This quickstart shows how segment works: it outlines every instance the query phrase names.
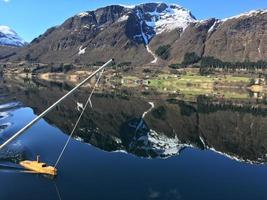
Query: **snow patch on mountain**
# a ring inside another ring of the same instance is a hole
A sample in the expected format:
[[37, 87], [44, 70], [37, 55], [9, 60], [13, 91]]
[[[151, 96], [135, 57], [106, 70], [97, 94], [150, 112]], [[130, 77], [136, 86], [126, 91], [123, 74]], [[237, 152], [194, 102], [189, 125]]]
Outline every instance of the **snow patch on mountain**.
[[183, 30], [185, 30], [189, 24], [196, 21], [196, 19], [194, 19], [189, 11], [177, 5], [169, 5], [164, 11], [160, 12], [156, 9], [152, 12], [148, 12], [148, 13], [151, 17], [151, 19], [146, 21], [146, 24], [151, 27], [155, 30], [156, 34], [161, 34], [159, 33], [171, 31], [175, 29], [180, 28]]
[[162, 3], [156, 4], [143, 4], [139, 5], [134, 8], [134, 13], [137, 19], [137, 23], [139, 23], [140, 30], [140, 34], [135, 35], [134, 38], [136, 38], [140, 41], [141, 38], [146, 46], [154, 36], [162, 33], [171, 31], [175, 29], [179, 29], [182, 31], [184, 31], [190, 23], [198, 21], [191, 15], [190, 11], [189, 11], [177, 5], [169, 5]]
[[0, 26], [0, 30], [3, 34], [7, 34], [14, 35], [16, 34], [10, 27], [6, 26]]
[[127, 21], [129, 17], [128, 15], [124, 15], [118, 19], [118, 23], [119, 22]]
[[136, 5], [128, 5], [122, 4], [118, 4], [118, 5], [123, 7], [126, 8], [132, 9], [136, 7]]
[[150, 37], [151, 39], [153, 35], [152, 35], [145, 33], [143, 29], [144, 17], [140, 11], [141, 10], [136, 10], [136, 12], [135, 13], [139, 20], [140, 32], [141, 32], [140, 35], [136, 35], [135, 37], [140, 37], [140, 36], [142, 37], [145, 44], [146, 45], [148, 44]]
[[26, 42], [20, 37], [19, 37], [17, 33], [9, 27], [7, 26], [0, 25], [0, 45], [5, 46], [15, 46], [20, 47], [26, 45]]
[[77, 16], [82, 18], [88, 16], [90, 14], [87, 12], [80, 12], [82, 13], [78, 13]]
[[215, 29], [216, 31], [216, 29], [219, 25], [221, 22], [221, 21], [217, 19], [217, 21], [216, 19], [213, 25], [212, 25], [208, 31], [210, 33], [214, 31]]
[[220, 21], [224, 22], [231, 19], [235, 19], [243, 17], [250, 17], [255, 16], [259, 14], [263, 14], [267, 13], [267, 9], [260, 9], [258, 10], [252, 10], [248, 12], [243, 13], [238, 15], [223, 19]]
[[149, 54], [150, 53], [154, 58], [153, 62], [152, 60], [151, 63], [152, 64], [153, 64], [157, 63], [158, 59], [157, 55], [150, 49], [148, 45], [146, 45], [146, 48]]
[[80, 55], [85, 54], [86, 48], [86, 46], [84, 49], [82, 45], [81, 47], [80, 45], [78, 54]]

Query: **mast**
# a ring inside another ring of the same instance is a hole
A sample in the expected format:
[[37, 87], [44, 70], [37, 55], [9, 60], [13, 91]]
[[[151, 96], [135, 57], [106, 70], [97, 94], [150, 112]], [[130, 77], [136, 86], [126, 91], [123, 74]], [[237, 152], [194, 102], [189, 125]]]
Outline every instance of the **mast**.
[[10, 138], [1, 145], [0, 146], [0, 150], [4, 148], [6, 146], [23, 133], [31, 127], [42, 118], [47, 114], [55, 107], [65, 99], [79, 88], [84, 85], [84, 84], [107, 66], [114, 60], [112, 59], [111, 59], [98, 69], [91, 74], [84, 80], [75, 87], [70, 91], [62, 97], [52, 105], [44, 111], [38, 116], [21, 129], [17, 132]]

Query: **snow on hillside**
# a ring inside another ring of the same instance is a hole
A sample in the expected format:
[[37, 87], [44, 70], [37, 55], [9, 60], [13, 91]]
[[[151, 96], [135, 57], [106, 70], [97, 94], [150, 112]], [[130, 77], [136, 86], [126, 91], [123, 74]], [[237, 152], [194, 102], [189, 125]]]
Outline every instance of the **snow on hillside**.
[[3, 34], [7, 34], [14, 35], [17, 34], [11, 29], [7, 26], [0, 26], [0, 30]]
[[138, 37], [142, 37], [144, 41], [144, 42], [146, 45], [150, 42], [149, 41], [153, 36], [153, 34], [148, 34], [144, 32], [143, 28], [144, 26], [143, 27], [144, 21], [144, 17], [138, 9], [136, 12], [136, 16], [138, 17], [139, 21], [140, 31], [140, 35], [135, 36]]
[[80, 55], [85, 54], [86, 48], [87, 47], [83, 48], [83, 46], [80, 46], [79, 49], [78, 55]]
[[180, 28], [183, 32], [191, 22], [195, 22], [196, 20], [189, 11], [177, 5], [169, 5], [162, 3], [158, 3], [153, 7], [149, 9], [149, 11], [144, 8], [142, 4], [137, 6], [134, 8], [136, 17], [138, 18], [140, 29], [140, 34], [135, 36], [135, 38], [142, 38], [146, 46], [149, 42], [155, 35], [174, 30]]
[[[259, 10], [254, 10], [247, 12], [234, 16], [227, 18], [223, 19], [219, 20], [221, 19], [216, 19], [214, 23], [207, 32], [211, 33], [215, 30], [222, 24], [227, 21], [232, 19], [236, 19], [244, 17], [252, 17], [260, 14], [264, 14], [267, 13], [267, 9], [261, 9]], [[199, 20], [201, 21], [197, 21], [200, 23], [207, 21], [205, 20]], [[258, 47], [259, 54], [261, 54], [260, 50]]]
[[267, 13], [267, 9], [260, 9], [258, 10], [252, 10], [248, 12], [243, 13], [238, 15], [223, 19], [221, 21], [225, 22], [226, 21], [230, 19], [234, 19], [242, 17], [251, 17], [256, 15], [261, 14]]
[[137, 22], [139, 26], [140, 33], [134, 36], [134, 39], [141, 41], [143, 41], [148, 51], [155, 59], [150, 63], [156, 63], [158, 59], [154, 53], [149, 49], [148, 45], [150, 41], [155, 35], [160, 34], [164, 32], [168, 32], [177, 29], [184, 31], [190, 23], [198, 21], [191, 15], [190, 11], [187, 10], [178, 5], [168, 5], [164, 3], [159, 3], [155, 4], [144, 4], [138, 5], [134, 7], [134, 13], [137, 19]]
[[78, 14], [77, 15], [77, 16], [83, 18], [81, 17], [85, 17], [89, 15], [88, 12], [82, 12]]
[[150, 62], [152, 64], [156, 64], [158, 60], [158, 58], [156, 54], [150, 49], [148, 45], [146, 45], [146, 48], [149, 54], [150, 53], [153, 57], [155, 59]]
[[173, 30], [177, 28], [181, 28], [184, 30], [191, 22], [195, 22], [196, 21], [192, 16], [189, 11], [177, 5], [169, 5], [164, 11], [160, 12], [158, 12], [156, 8], [154, 12], [149, 12], [147, 13], [151, 16], [151, 20], [149, 20], [145, 21], [147, 25], [155, 29], [156, 34], [159, 34], [165, 31], [169, 31]]
[[210, 28], [208, 31], [210, 33], [211, 33], [215, 30], [216, 30], [219, 25], [220, 25], [221, 21], [217, 19], [216, 19], [214, 23]]
[[0, 45], [5, 46], [15, 46], [20, 47], [25, 45], [26, 43], [22, 38], [18, 36], [18, 34], [9, 27], [7, 26], [0, 26]]
[[129, 16], [128, 15], [124, 15], [118, 19], [118, 22], [122, 22], [128, 20]]
[[87, 12], [80, 12], [82, 13], [78, 13], [77, 16], [82, 18], [88, 16], [90, 14]]

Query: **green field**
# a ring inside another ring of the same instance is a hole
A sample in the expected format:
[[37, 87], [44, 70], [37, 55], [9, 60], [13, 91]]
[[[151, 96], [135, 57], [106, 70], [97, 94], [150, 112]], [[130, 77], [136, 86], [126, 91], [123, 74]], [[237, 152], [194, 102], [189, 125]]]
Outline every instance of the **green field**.
[[[249, 94], [246, 92], [240, 92], [239, 90], [234, 92], [226, 89], [228, 88], [230, 89], [236, 86], [241, 85], [245, 87], [250, 84], [250, 78], [244, 77], [239, 77], [227, 75], [228, 76], [202, 76], [195, 74], [188, 74], [179, 76], [171, 75], [161, 75], [154, 79], [149, 80], [149, 86], [154, 88], [159, 91], [163, 92], [176, 93], [182, 94], [187, 96], [208, 95], [222, 96], [224, 98], [248, 98]], [[222, 90], [214, 90], [215, 83], [216, 84], [222, 86], [226, 87]]]
[[250, 78], [244, 77], [239, 77], [227, 75], [228, 76], [203, 76], [191, 74], [188, 74], [179, 76], [171, 75], [160, 75], [155, 79], [151, 79], [150, 81], [152, 85], [162, 85], [160, 84], [169, 85], [173, 85], [173, 84], [177, 85], [190, 84], [194, 85], [203, 84], [212, 84], [217, 83], [221, 84], [236, 83], [241, 82], [245, 85], [248, 85], [250, 82]]
[[[249, 98], [249, 95], [247, 91], [240, 91], [240, 86], [245, 88], [251, 83], [251, 79], [247, 77], [241, 77], [228, 75], [222, 76], [224, 75], [218, 76], [213, 75], [209, 76], [203, 76], [190, 72], [185, 73], [187, 74], [181, 75], [162, 74], [157, 77], [149, 79], [148, 82], [148, 86], [160, 92], [167, 93], [175, 93], [180, 94], [186, 96], [196, 96], [201, 95], [218, 96], [224, 98], [235, 99], [233, 98], [240, 99]], [[124, 86], [128, 87], [132, 87], [137, 86], [136, 81], [141, 79], [134, 76], [124, 76]]]

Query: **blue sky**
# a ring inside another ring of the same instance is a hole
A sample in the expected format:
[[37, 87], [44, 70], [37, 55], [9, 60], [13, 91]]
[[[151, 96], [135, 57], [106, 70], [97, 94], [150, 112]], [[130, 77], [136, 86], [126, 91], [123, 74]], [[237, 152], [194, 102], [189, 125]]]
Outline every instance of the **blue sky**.
[[[0, 24], [9, 26], [28, 42], [44, 32], [47, 29], [53, 26], [61, 24], [68, 18], [82, 11], [93, 10], [99, 7], [114, 4], [123, 4], [130, 5], [148, 2], [158, 2], [159, 0], [152, 1], [136, 0], [70, 0], [0, 0]], [[211, 17], [224, 18], [242, 13], [250, 10], [267, 8], [267, 0], [176, 0], [167, 0], [159, 2], [176, 3], [192, 11], [193, 15], [198, 19], [206, 19]]]

